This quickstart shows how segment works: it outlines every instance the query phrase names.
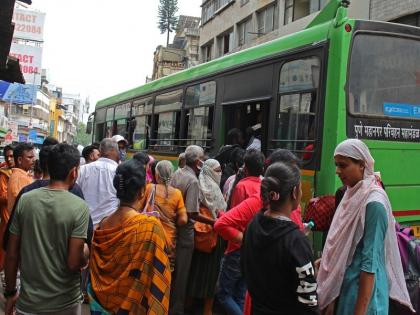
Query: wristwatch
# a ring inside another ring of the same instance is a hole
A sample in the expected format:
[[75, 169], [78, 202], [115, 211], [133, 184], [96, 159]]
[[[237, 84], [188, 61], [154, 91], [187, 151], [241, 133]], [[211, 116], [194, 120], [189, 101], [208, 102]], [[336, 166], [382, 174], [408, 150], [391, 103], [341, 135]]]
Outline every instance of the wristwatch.
[[4, 292], [4, 296], [7, 300], [7, 298], [15, 296], [18, 290], [19, 289], [15, 288], [11, 290], [5, 290]]

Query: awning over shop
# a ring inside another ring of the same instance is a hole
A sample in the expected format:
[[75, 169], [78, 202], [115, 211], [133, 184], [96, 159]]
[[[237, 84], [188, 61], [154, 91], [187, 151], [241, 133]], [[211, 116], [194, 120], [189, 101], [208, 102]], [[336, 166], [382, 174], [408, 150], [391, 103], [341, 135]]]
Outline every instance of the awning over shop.
[[5, 68], [0, 67], [0, 80], [1, 80], [13, 83], [18, 83], [25, 84], [25, 80], [22, 73], [20, 68], [18, 59], [10, 56], [7, 59]]
[[16, 83], [11, 83], [1, 80], [0, 81], [0, 100], [7, 102], [18, 104], [33, 104], [36, 99], [37, 88], [35, 85], [31, 85]]

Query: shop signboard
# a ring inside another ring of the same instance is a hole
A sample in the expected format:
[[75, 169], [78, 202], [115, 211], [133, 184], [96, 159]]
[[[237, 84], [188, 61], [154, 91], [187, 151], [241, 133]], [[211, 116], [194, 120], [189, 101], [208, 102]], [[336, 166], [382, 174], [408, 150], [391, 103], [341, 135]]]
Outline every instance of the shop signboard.
[[28, 137], [30, 142], [35, 143], [36, 143], [37, 137], [37, 131], [33, 129], [31, 130], [29, 130]]
[[20, 44], [16, 43], [12, 43], [10, 50], [10, 55], [18, 59], [26, 83], [30, 84], [41, 85], [42, 52], [42, 48], [37, 46]]
[[43, 40], [44, 27], [45, 17], [45, 13], [29, 10], [20, 9], [16, 8], [13, 15], [13, 21], [15, 24], [13, 37], [19, 39], [38, 41], [42, 42]]
[[8, 124], [8, 128], [7, 132], [5, 136], [5, 144], [10, 144], [14, 141], [18, 141], [19, 140], [18, 133], [18, 123], [15, 121], [9, 121]]
[[27, 136], [25, 135], [19, 134], [19, 142], [27, 142]]

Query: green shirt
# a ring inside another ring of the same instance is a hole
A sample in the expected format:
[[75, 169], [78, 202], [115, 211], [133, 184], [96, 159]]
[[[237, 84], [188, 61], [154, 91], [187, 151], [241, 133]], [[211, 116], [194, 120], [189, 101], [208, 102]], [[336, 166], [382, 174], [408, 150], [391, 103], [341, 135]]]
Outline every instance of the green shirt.
[[67, 191], [61, 190], [53, 190], [46, 187], [34, 190], [23, 195], [18, 203], [15, 216], [10, 227], [10, 232], [15, 235], [20, 236], [20, 261], [21, 283], [20, 294], [16, 306], [21, 311], [31, 313], [58, 312], [73, 305], [81, 300], [80, 281], [80, 273], [71, 272], [67, 267], [68, 245], [70, 238], [86, 238], [89, 219], [88, 205], [81, 199]]

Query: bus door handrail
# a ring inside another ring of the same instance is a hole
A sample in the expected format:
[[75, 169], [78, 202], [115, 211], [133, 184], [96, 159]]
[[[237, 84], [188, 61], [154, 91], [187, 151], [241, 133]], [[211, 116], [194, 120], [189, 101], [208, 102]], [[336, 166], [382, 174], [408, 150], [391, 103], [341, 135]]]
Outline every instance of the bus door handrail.
[[274, 142], [305, 142], [314, 143], [317, 141], [315, 140], [292, 140], [276, 139], [272, 139], [269, 141]]
[[151, 141], [212, 141], [212, 139], [148, 139]]

